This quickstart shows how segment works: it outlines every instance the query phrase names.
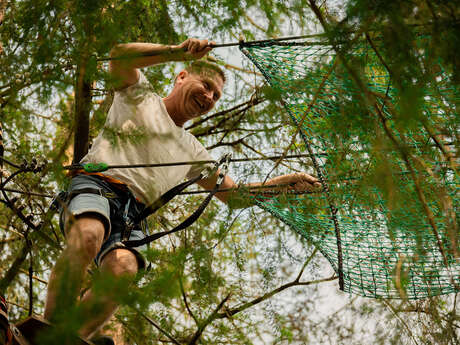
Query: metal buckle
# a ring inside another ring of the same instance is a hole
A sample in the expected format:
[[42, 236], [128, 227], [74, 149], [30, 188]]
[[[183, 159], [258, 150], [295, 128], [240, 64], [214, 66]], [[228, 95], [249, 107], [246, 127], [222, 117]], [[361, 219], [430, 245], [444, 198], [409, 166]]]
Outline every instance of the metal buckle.
[[220, 166], [226, 167], [226, 173], [227, 171], [229, 162], [231, 158], [232, 154], [231, 153], [227, 153], [222, 155], [219, 159], [213, 162], [214, 167], [212, 169], [208, 169], [203, 173], [201, 175], [203, 179], [206, 179], [216, 174]]

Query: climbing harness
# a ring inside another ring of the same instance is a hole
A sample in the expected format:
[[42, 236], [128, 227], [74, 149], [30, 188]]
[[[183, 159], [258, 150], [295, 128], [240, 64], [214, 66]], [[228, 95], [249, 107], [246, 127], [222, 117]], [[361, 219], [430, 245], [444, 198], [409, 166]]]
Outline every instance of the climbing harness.
[[[137, 247], [151, 242], [163, 236], [185, 229], [197, 220], [209, 203], [212, 198], [218, 191], [228, 170], [231, 154], [225, 154], [217, 161], [204, 161], [207, 163], [214, 163], [213, 169], [209, 169], [195, 177], [177, 185], [166, 192], [151, 204], [147, 206], [134, 218], [129, 217], [129, 210], [132, 202], [132, 198], [128, 198], [124, 208], [122, 217], [125, 223], [125, 226], [122, 232], [122, 243], [129, 247]], [[200, 180], [214, 175], [218, 170], [221, 167], [215, 186], [209, 193], [196, 210], [186, 219], [172, 230], [162, 232], [151, 235], [141, 240], [131, 241], [129, 239], [132, 231], [137, 225], [142, 223], [146, 218], [154, 213], [163, 206], [188, 187]], [[93, 194], [100, 195], [107, 198], [117, 198], [117, 194], [97, 188], [83, 188], [74, 190], [69, 193], [64, 191], [59, 193], [52, 201], [50, 208], [57, 211], [62, 205], [68, 205], [73, 198], [80, 194]], [[95, 166], [102, 167], [106, 170], [113, 167], [103, 164], [97, 164], [91, 166], [90, 172], [101, 172], [95, 168]]]
[[[222, 184], [227, 173], [231, 154], [225, 154], [219, 161], [215, 162], [215, 166], [211, 173], [202, 174], [173, 188], [164, 194], [157, 201], [146, 207], [135, 219], [126, 219], [126, 232], [123, 238], [123, 244], [129, 247], [137, 247], [149, 243], [166, 235], [174, 233], [184, 229], [193, 224], [200, 216], [209, 203], [212, 198], [219, 190], [219, 188]], [[203, 200], [199, 207], [186, 219], [181, 223], [169, 231], [165, 231], [153, 234], [141, 240], [128, 240], [131, 232], [136, 224], [155, 212], [162, 206], [169, 201], [181, 191], [201, 179], [211, 176], [218, 171], [219, 166], [221, 166], [215, 186], [209, 193], [207, 197]]]

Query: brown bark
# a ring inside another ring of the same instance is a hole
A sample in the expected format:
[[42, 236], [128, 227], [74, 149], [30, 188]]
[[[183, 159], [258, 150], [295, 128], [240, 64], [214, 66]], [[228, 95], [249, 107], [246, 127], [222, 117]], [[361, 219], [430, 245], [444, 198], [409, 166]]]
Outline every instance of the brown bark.
[[5, 295], [6, 290], [12, 281], [16, 276], [19, 273], [21, 265], [23, 264], [30, 250], [30, 247], [28, 243], [25, 243], [22, 248], [20, 253], [15, 259], [8, 270], [5, 273], [0, 281], [0, 294]]
[[90, 112], [92, 107], [92, 96], [91, 92], [92, 86], [92, 77], [88, 70], [93, 49], [93, 44], [95, 44], [96, 36], [90, 20], [86, 18], [83, 24], [84, 29], [87, 40], [80, 43], [79, 51], [80, 53], [80, 58], [77, 63], [75, 93], [75, 112], [74, 151], [73, 162], [77, 163], [88, 153], [89, 143]]
[[86, 66], [88, 62], [88, 58], [83, 58], [77, 68], [77, 75], [75, 95], [75, 121], [74, 144], [74, 148], [73, 163], [77, 163], [85, 156], [88, 151], [89, 131], [89, 116], [91, 108], [91, 85], [86, 75]]
[[[8, 0], [0, 0], [0, 25], [2, 25], [4, 17], [7, 1]], [[1, 40], [0, 43], [0, 56], [3, 52], [3, 48]]]

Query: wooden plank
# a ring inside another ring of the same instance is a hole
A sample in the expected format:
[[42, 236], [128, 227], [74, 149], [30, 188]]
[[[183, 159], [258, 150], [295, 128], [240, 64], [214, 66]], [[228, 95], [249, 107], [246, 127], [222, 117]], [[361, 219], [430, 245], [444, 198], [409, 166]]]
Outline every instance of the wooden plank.
[[[44, 332], [48, 331], [52, 331], [54, 326], [44, 319], [40, 317], [36, 316], [31, 316], [16, 325], [16, 327], [27, 340], [31, 345], [43, 345], [38, 342], [39, 336]], [[94, 345], [90, 342], [82, 339], [83, 338], [76, 337], [74, 343], [72, 340], [72, 344], [65, 344], [68, 345]]]

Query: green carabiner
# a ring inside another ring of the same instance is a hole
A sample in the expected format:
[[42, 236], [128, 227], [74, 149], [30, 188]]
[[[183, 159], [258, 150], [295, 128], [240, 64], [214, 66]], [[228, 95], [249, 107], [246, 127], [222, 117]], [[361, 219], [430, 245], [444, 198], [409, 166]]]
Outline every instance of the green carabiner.
[[84, 168], [85, 172], [91, 173], [96, 172], [102, 172], [108, 170], [109, 167], [108, 164], [104, 163], [88, 163], [83, 165], [83, 170]]

